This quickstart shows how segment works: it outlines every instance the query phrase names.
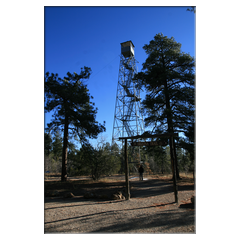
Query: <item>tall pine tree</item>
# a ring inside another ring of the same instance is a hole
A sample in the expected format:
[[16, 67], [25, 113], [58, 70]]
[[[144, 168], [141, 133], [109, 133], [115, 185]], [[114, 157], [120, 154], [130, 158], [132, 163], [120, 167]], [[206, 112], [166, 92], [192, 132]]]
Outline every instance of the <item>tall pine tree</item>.
[[66, 77], [63, 79], [59, 78], [57, 74], [49, 74], [48, 71], [45, 75], [45, 111], [48, 112], [54, 111], [52, 122], [48, 124], [48, 129], [57, 130], [62, 130], [64, 133], [63, 139], [62, 160], [62, 170], [61, 181], [67, 181], [67, 157], [69, 136], [78, 136], [81, 143], [86, 143], [88, 138], [97, 138], [97, 135], [105, 130], [104, 125], [96, 122], [96, 117], [97, 109], [94, 108], [94, 103], [90, 102], [90, 99], [93, 98], [88, 92], [87, 86], [83, 82], [84, 79], [88, 79], [91, 73], [91, 68], [86, 67], [82, 68], [80, 74], [76, 73], [72, 74], [68, 72]]
[[[144, 86], [147, 93], [145, 99], [142, 104], [146, 115], [145, 122], [146, 126], [153, 126], [153, 132], [158, 133], [162, 133], [166, 132], [171, 133], [182, 132], [186, 135], [194, 122], [195, 104], [195, 87], [194, 83], [195, 77], [195, 62], [193, 57], [181, 51], [181, 44], [176, 42], [173, 37], [169, 38], [161, 33], [154, 36], [154, 40], [151, 40], [149, 44], [144, 45], [143, 49], [145, 50], [148, 56], [143, 65], [142, 71], [138, 73], [135, 77], [140, 80], [142, 87]], [[170, 141], [170, 151], [171, 157], [174, 161], [175, 165], [177, 164], [175, 142], [172, 138]], [[177, 177], [179, 177], [178, 169], [177, 171]]]

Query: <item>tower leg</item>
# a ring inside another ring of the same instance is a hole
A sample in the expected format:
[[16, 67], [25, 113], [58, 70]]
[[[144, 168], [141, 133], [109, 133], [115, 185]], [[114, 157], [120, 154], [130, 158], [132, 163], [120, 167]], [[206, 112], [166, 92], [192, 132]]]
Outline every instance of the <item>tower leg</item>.
[[125, 139], [125, 172], [126, 188], [126, 200], [129, 200], [130, 199], [130, 195], [129, 180], [129, 175], [128, 164], [127, 149], [127, 139]]

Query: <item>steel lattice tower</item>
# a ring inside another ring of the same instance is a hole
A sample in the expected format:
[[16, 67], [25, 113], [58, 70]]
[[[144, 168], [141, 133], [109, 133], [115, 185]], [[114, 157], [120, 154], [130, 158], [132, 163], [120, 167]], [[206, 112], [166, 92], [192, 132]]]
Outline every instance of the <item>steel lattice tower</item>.
[[136, 62], [134, 55], [134, 46], [132, 41], [128, 41], [121, 44], [121, 51], [119, 71], [117, 90], [116, 98], [114, 119], [112, 141], [112, 145], [115, 141], [118, 145], [123, 142], [117, 142], [119, 139], [119, 137], [123, 137], [141, 135], [144, 131], [144, 125], [143, 118], [141, 113], [140, 92], [138, 81], [133, 79], [135, 73], [137, 73]]

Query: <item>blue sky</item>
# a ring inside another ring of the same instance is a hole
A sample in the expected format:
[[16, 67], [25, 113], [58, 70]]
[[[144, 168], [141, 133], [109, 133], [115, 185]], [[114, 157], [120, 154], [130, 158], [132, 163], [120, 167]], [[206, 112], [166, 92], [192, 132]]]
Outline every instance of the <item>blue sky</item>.
[[[92, 68], [92, 74], [87, 83], [90, 93], [94, 97], [93, 101], [98, 109], [97, 121], [101, 123], [106, 120], [106, 131], [101, 135], [109, 142], [111, 142], [117, 86], [120, 57], [120, 43], [131, 40], [135, 46], [135, 57], [138, 62], [138, 71], [141, 71], [142, 65], [147, 56], [142, 48], [144, 44], [148, 44], [154, 37], [158, 33], [162, 32], [165, 36], [174, 37], [176, 41], [182, 43], [182, 51], [188, 53], [192, 56], [195, 56], [195, 14], [191, 12], [187, 11], [187, 7], [45, 7], [44, 14], [44, 64], [45, 72], [58, 73], [60, 77], [65, 77], [67, 72], [80, 72], [80, 68], [86, 66]], [[51, 112], [45, 115], [45, 126], [51, 119]], [[93, 141], [93, 146], [96, 142], [97, 141]]]

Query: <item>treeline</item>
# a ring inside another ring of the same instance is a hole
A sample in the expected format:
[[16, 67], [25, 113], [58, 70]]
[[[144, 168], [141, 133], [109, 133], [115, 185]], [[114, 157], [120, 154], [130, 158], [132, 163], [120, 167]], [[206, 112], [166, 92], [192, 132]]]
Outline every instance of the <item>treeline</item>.
[[[111, 146], [109, 142], [102, 140], [100, 140], [95, 148], [90, 143], [83, 145], [79, 150], [74, 143], [69, 142], [68, 163], [68, 176], [91, 176], [93, 180], [98, 180], [103, 176], [117, 174], [124, 174], [124, 157], [122, 149], [116, 144]], [[141, 162], [143, 164], [146, 174], [160, 174], [171, 173], [171, 159], [169, 146], [164, 147], [160, 146], [150, 147], [133, 147], [129, 144], [128, 149], [129, 170], [130, 174], [138, 173], [138, 168]], [[60, 173], [62, 166], [62, 160], [63, 138], [58, 130], [54, 135], [45, 132], [45, 172], [56, 173]], [[182, 148], [177, 148], [178, 166], [179, 171], [185, 173], [192, 172], [194, 163], [191, 159], [190, 153]]]
[[[73, 176], [90, 175], [94, 180], [98, 180], [101, 176], [106, 175], [110, 175], [118, 173], [121, 167], [121, 157], [119, 149], [116, 143], [112, 146], [107, 142], [102, 141], [97, 143], [97, 147], [94, 148], [90, 143], [85, 143], [79, 150], [73, 142], [69, 142], [68, 151], [68, 165], [67, 170], [68, 176]], [[51, 134], [45, 132], [45, 172], [57, 173], [61, 173], [62, 163], [62, 159], [63, 139], [58, 131], [53, 137]]]

